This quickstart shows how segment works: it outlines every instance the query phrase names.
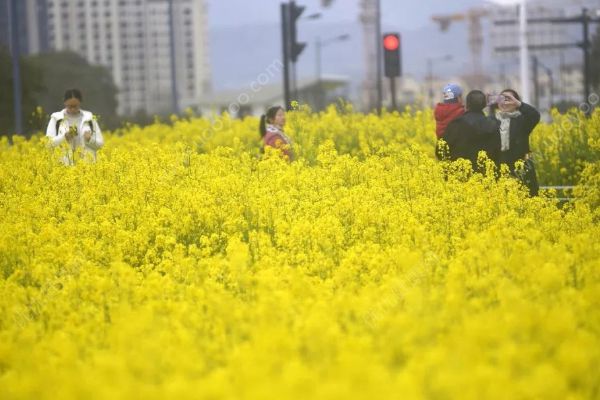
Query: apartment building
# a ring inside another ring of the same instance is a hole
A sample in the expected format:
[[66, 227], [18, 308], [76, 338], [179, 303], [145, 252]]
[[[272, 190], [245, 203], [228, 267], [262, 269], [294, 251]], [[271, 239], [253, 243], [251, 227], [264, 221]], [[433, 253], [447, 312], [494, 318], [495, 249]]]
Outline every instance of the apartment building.
[[[203, 96], [210, 92], [210, 70], [208, 58], [208, 36], [206, 4], [204, 0], [45, 0], [49, 48], [53, 50], [71, 50], [81, 55], [91, 63], [108, 67], [118, 88], [119, 115], [128, 115], [141, 112], [149, 114], [174, 112], [173, 92], [175, 93], [179, 110], [189, 107], [196, 107]], [[170, 54], [173, 43], [175, 52]], [[172, 91], [174, 82], [177, 91]], [[171, 26], [174, 32], [171, 38]]]

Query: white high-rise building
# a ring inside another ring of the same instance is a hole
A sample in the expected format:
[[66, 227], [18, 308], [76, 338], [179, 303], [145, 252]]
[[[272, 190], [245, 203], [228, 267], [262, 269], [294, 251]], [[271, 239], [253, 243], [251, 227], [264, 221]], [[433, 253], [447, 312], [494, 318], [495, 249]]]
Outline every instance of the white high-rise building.
[[[48, 30], [49, 47], [54, 50], [71, 50], [78, 53], [91, 63], [107, 66], [111, 71], [118, 90], [119, 114], [130, 115], [140, 111], [150, 114], [173, 112], [173, 106], [171, 40], [170, 29], [173, 25], [174, 61], [177, 101], [179, 110], [197, 105], [202, 97], [210, 91], [210, 69], [208, 59], [208, 37], [206, 4], [203, 0], [47, 0]], [[170, 2], [173, 8], [171, 25]]]

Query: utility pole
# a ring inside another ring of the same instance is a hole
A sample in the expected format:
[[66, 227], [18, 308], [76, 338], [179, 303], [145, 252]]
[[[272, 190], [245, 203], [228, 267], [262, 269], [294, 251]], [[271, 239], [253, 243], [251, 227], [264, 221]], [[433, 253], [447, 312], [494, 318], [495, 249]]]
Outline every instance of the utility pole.
[[382, 35], [381, 22], [381, 0], [376, 0], [376, 37], [375, 35], [377, 56], [376, 58], [377, 62], [377, 109], [379, 114], [381, 113], [383, 105], [383, 94], [382, 71], [382, 67], [383, 59], [382, 49], [380, 43], [380, 39]]
[[534, 55], [532, 58], [533, 79], [534, 85], [534, 101], [535, 107], [539, 109], [540, 105], [540, 90], [539, 86], [538, 67], [539, 69], [538, 57]]
[[16, 134], [23, 134], [22, 108], [22, 93], [20, 69], [20, 45], [19, 28], [18, 23], [19, 19], [18, 6], [19, 0], [10, 0], [9, 6], [10, 10], [11, 49], [12, 57], [13, 89], [14, 113], [14, 117], [15, 123], [14, 128]]
[[282, 46], [283, 62], [284, 66], [283, 71], [284, 96], [285, 108], [289, 109], [291, 101], [290, 90], [290, 82], [289, 59], [289, 34], [288, 30], [289, 24], [289, 14], [288, 10], [289, 6], [287, 3], [281, 3], [281, 19], [282, 41]]
[[584, 72], [584, 93], [585, 103], [590, 103], [590, 82], [591, 78], [590, 61], [590, 53], [591, 45], [589, 37], [589, 27], [590, 19], [588, 15], [588, 11], [585, 7], [582, 10], [582, 18], [583, 41], [582, 46], [584, 54], [584, 66], [583, 64]]
[[540, 61], [536, 55], [532, 56], [533, 80], [534, 82], [535, 106], [540, 109], [540, 94], [539, 71], [540, 68], [544, 69], [545, 73], [548, 78], [548, 85], [549, 89], [548, 96], [548, 108], [552, 107], [554, 100], [554, 80], [552, 70]]
[[321, 78], [322, 72], [321, 73], [322, 65], [321, 58], [322, 44], [321, 37], [317, 37], [315, 44], [316, 56], [316, 69], [317, 89], [317, 93], [316, 110], [319, 111], [322, 109], [323, 105], [323, 100], [322, 102], [323, 97], [322, 76]]
[[529, 60], [529, 52], [527, 36], [527, 0], [520, 0], [519, 17], [520, 28], [519, 32], [520, 42], [520, 65], [521, 93], [522, 98], [525, 102], [529, 102], [530, 89], [529, 84], [529, 68], [528, 64]]
[[176, 43], [175, 37], [174, 8], [174, 0], [169, 0], [169, 6], [168, 10], [169, 14], [169, 29], [170, 51], [171, 77], [172, 110], [174, 114], [179, 114], [179, 104], [177, 83], [176, 58], [176, 53], [175, 49]]
[[[577, 23], [582, 24], [582, 29], [583, 37], [581, 42], [577, 43], [565, 43], [549, 45], [527, 46], [527, 50], [551, 50], [578, 47], [583, 50], [583, 87], [584, 103], [589, 103], [591, 74], [590, 67], [590, 52], [591, 44], [589, 36], [589, 23], [600, 23], [600, 18], [594, 18], [590, 17], [586, 8], [583, 8], [580, 16], [569, 18], [536, 18], [527, 20], [526, 23], [569, 23], [567, 24]], [[508, 46], [496, 48], [496, 51], [512, 51], [519, 50], [523, 51], [523, 47]], [[506, 20], [504, 21], [496, 21], [494, 25], [515, 25], [515, 20]], [[524, 22], [520, 20], [521, 26]], [[527, 0], [521, 0], [523, 3]], [[521, 19], [524, 15], [520, 15]], [[591, 106], [589, 110], [591, 113]]]
[[430, 105], [434, 103], [434, 98], [433, 77], [433, 59], [428, 57], [427, 62], [427, 76], [428, 86], [429, 102], [428, 102]]

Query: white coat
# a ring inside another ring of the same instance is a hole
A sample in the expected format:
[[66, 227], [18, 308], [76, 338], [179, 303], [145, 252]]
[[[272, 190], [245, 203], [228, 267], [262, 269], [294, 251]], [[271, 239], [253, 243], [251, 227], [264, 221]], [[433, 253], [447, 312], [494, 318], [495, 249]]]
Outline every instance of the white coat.
[[[66, 136], [68, 132], [68, 123], [66, 123], [66, 109], [52, 114], [46, 131], [46, 135], [49, 139], [49, 143], [51, 147], [57, 147], [66, 142], [68, 142], [67, 154], [63, 157], [63, 162], [68, 165], [73, 165], [75, 162], [75, 152], [80, 149], [83, 157], [90, 157], [94, 162], [96, 159], [96, 151], [102, 147], [104, 143], [102, 133], [99, 126], [94, 118], [92, 113], [88, 111], [80, 110], [82, 117], [80, 125], [77, 130], [77, 136], [67, 141]], [[84, 136], [86, 132], [93, 133], [90, 141], [86, 142]]]

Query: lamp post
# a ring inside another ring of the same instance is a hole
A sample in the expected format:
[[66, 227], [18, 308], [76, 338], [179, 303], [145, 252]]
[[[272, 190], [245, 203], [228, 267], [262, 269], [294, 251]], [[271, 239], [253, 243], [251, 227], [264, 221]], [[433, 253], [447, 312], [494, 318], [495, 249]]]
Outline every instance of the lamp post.
[[14, 117], [15, 119], [14, 132], [17, 134], [23, 134], [22, 113], [22, 97], [21, 86], [20, 63], [20, 50], [19, 23], [18, 0], [11, 0], [8, 5], [9, 6], [10, 20], [10, 31], [12, 64], [13, 84]]
[[316, 54], [316, 66], [317, 92], [317, 102], [316, 106], [317, 110], [319, 110], [324, 107], [323, 101], [324, 95], [323, 97], [322, 78], [322, 48], [333, 43], [338, 42], [346, 41], [350, 38], [350, 34], [343, 34], [322, 41], [320, 37], [316, 38], [315, 46]]
[[441, 57], [427, 58], [427, 78], [429, 89], [429, 100], [430, 104], [435, 105], [434, 100], [433, 76], [433, 63], [437, 61], [450, 61], [454, 58], [449, 54]]
[[528, 31], [527, 8], [527, 0], [520, 0], [519, 7], [519, 39], [520, 63], [521, 96], [524, 102], [529, 102], [530, 100], [529, 62], [529, 54], [528, 39], [527, 35]]
[[179, 99], [177, 73], [177, 61], [175, 48], [176, 44], [175, 31], [175, 9], [174, 0], [170, 0], [168, 4], [169, 38], [169, 53], [171, 68], [170, 81], [171, 79], [171, 92], [172, 102], [171, 107], [174, 114], [179, 114]]
[[552, 70], [540, 61], [537, 56], [532, 56], [533, 77], [534, 89], [534, 94], [535, 104], [537, 108], [540, 108], [540, 87], [538, 75], [539, 71], [539, 68], [542, 68], [545, 72], [548, 78], [549, 84], [548, 83], [549, 89], [549, 108], [551, 108], [554, 100], [554, 82]]

